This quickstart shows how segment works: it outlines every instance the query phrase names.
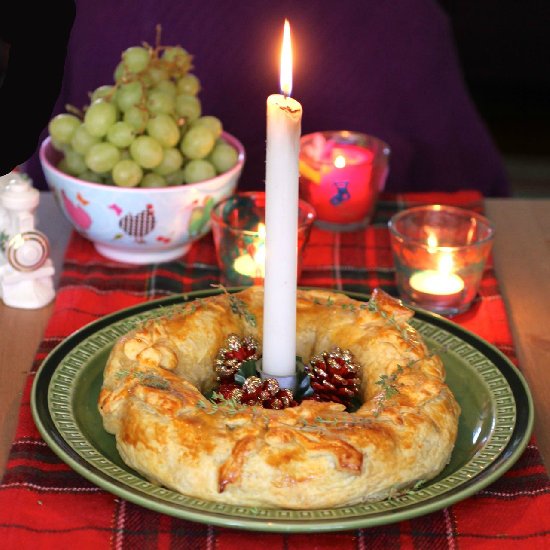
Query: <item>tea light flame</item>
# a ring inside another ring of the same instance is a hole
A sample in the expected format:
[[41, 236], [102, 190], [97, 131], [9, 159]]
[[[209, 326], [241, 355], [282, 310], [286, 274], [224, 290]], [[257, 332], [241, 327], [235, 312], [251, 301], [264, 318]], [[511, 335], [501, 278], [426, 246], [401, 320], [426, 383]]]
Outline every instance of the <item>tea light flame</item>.
[[435, 252], [436, 247], [437, 249], [438, 244], [438, 240], [436, 236], [433, 232], [429, 232], [427, 239], [428, 251], [431, 253]]
[[454, 264], [453, 257], [449, 254], [443, 254], [440, 258], [438, 264], [438, 271], [442, 274], [450, 274], [453, 272]]
[[259, 223], [257, 229], [257, 234], [256, 249], [254, 253], [250, 254], [245, 254], [235, 259], [233, 266], [234, 270], [244, 275], [253, 278], [264, 278], [265, 274], [265, 239], [266, 229], [264, 223]]
[[337, 168], [345, 168], [346, 164], [346, 158], [342, 155], [337, 155], [335, 159], [334, 160], [334, 166]]
[[265, 224], [260, 222], [258, 225], [257, 229], [259, 240], [261, 240], [262, 244], [265, 240], [266, 230]]

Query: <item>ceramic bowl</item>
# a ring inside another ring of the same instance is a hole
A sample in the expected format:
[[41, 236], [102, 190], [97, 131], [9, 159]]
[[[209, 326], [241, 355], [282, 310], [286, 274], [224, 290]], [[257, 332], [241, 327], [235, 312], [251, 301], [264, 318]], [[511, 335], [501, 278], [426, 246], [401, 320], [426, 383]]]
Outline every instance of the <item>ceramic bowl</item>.
[[224, 132], [224, 139], [238, 149], [238, 163], [230, 170], [211, 179], [191, 184], [160, 188], [126, 188], [88, 182], [69, 175], [56, 168], [62, 154], [53, 147], [49, 137], [42, 143], [40, 150], [40, 160], [48, 184], [62, 212], [78, 232], [92, 242], [99, 253], [108, 258], [126, 263], [143, 264], [165, 262], [179, 258], [187, 252], [192, 243], [211, 231], [210, 213], [214, 205], [234, 193], [245, 161], [245, 151], [239, 140]]

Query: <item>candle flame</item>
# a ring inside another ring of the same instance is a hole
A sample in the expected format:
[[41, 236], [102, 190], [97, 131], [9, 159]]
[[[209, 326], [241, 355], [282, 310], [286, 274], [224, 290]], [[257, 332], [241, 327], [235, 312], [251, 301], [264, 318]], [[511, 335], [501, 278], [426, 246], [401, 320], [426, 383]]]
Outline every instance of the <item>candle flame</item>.
[[444, 254], [439, 258], [438, 269], [439, 272], [445, 274], [449, 274], [453, 272], [454, 264], [453, 259], [451, 254]]
[[337, 168], [344, 168], [346, 165], [346, 158], [342, 155], [337, 155], [335, 159], [334, 160], [334, 166]]
[[266, 253], [265, 248], [265, 240], [266, 228], [265, 224], [260, 222], [257, 227], [256, 230], [258, 236], [254, 247], [247, 253], [236, 258], [233, 265], [234, 270], [243, 275], [254, 278], [265, 278], [265, 257]]
[[427, 243], [429, 251], [432, 252], [437, 248], [438, 244], [438, 240], [436, 236], [433, 232], [429, 232], [429, 234], [427, 238]]
[[[447, 275], [453, 273], [454, 269], [454, 261], [452, 253], [440, 251], [440, 254], [437, 255], [437, 271], [442, 274]], [[429, 253], [434, 254], [436, 253], [439, 246], [437, 235], [432, 231], [428, 229], [428, 235], [426, 239]]]
[[286, 18], [284, 24], [283, 41], [281, 51], [280, 76], [280, 89], [285, 96], [290, 96], [292, 89], [292, 50], [290, 34], [290, 26], [288, 21]]

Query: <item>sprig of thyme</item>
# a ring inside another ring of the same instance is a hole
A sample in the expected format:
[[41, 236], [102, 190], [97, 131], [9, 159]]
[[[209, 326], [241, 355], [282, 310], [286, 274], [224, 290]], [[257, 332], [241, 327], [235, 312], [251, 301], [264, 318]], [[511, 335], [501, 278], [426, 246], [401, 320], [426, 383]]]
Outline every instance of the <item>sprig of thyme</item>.
[[198, 401], [197, 406], [207, 414], [216, 414], [221, 408], [230, 415], [234, 415], [238, 413], [243, 412], [251, 408], [246, 405], [241, 404], [240, 402], [233, 398], [227, 398], [223, 395], [214, 391], [211, 396], [207, 401]]
[[356, 304], [352, 303], [342, 303], [341, 306], [343, 310], [347, 310], [353, 313], [354, 313], [359, 310], [366, 310], [368, 307], [368, 305], [364, 303], [358, 306]]
[[408, 490], [406, 494], [414, 494], [414, 492], [418, 491], [426, 482], [426, 480], [424, 479], [420, 479]]
[[253, 327], [257, 327], [257, 322], [256, 317], [253, 313], [249, 311], [244, 301], [238, 298], [232, 294], [228, 294], [231, 309], [233, 313], [242, 317], [246, 320], [245, 321]]
[[238, 315], [244, 318], [247, 323], [253, 327], [257, 327], [257, 321], [256, 317], [253, 313], [248, 310], [246, 303], [235, 295], [228, 292], [226, 288], [222, 285], [214, 284], [212, 286], [219, 289], [228, 297], [229, 303], [231, 310], [234, 314]]
[[390, 490], [390, 494], [388, 496], [385, 500], [390, 501], [399, 501], [400, 498], [407, 495], [415, 495], [415, 494], [427, 480], [423, 479], [419, 479], [413, 486], [408, 488], [396, 489], [395, 487]]
[[398, 393], [399, 393], [396, 383], [398, 377], [403, 371], [403, 367], [398, 366], [392, 375], [382, 374], [379, 380], [375, 383], [380, 386], [384, 390], [384, 399], [389, 399]]
[[391, 375], [383, 374], [381, 375], [379, 380], [374, 383], [382, 387], [382, 392], [377, 399], [377, 407], [374, 414], [375, 416], [379, 416], [388, 400], [389, 400], [399, 393], [397, 382], [398, 377], [403, 371], [403, 367], [399, 365], [395, 371]]
[[117, 372], [115, 376], [119, 380], [125, 377], [131, 376], [136, 379], [143, 385], [149, 387], [162, 390], [167, 390], [171, 388], [170, 383], [166, 379], [155, 373], [139, 371], [137, 370], [128, 371], [127, 369], [122, 369]]
[[406, 323], [404, 324], [398, 323], [393, 314], [389, 314], [378, 306], [377, 302], [371, 299], [368, 303], [368, 307], [369, 311], [377, 313], [389, 324], [398, 331], [401, 336], [406, 342], [410, 341], [411, 334], [409, 331], [410, 326]]

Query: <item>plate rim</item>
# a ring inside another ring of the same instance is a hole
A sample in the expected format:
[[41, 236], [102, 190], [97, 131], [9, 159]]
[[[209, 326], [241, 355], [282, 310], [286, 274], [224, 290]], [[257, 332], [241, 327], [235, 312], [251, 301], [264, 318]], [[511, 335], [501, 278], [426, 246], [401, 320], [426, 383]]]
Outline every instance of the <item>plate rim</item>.
[[[63, 356], [64, 348], [72, 349], [85, 339], [100, 329], [138, 314], [174, 304], [224, 292], [237, 292], [245, 287], [235, 287], [224, 289], [207, 289], [175, 294], [136, 304], [108, 314], [85, 325], [64, 338], [44, 359], [36, 373], [31, 390], [31, 408], [33, 419], [42, 437], [57, 456], [79, 474], [102, 489], [134, 503], [161, 513], [166, 513], [182, 519], [226, 527], [268, 532], [325, 532], [347, 530], [393, 523], [431, 513], [471, 496], [499, 478], [516, 462], [528, 444], [534, 425], [534, 405], [526, 379], [516, 366], [495, 346], [467, 329], [437, 314], [415, 307], [409, 306], [415, 313], [415, 318], [445, 330], [469, 344], [491, 360], [510, 386], [516, 410], [516, 418], [510, 439], [489, 466], [470, 480], [442, 494], [397, 509], [343, 518], [283, 519], [237, 516], [186, 507], [161, 499], [153, 495], [141, 493], [133, 487], [123, 484], [120, 480], [109, 477], [100, 469], [80, 456], [56, 428], [49, 407], [48, 391], [39, 396], [39, 388], [43, 383], [48, 388]], [[369, 294], [358, 292], [329, 289], [362, 301], [369, 300]], [[523, 433], [519, 433], [518, 414], [518, 393], [526, 401], [526, 411], [522, 411], [521, 428]], [[51, 434], [47, 426], [48, 422], [54, 427]], [[56, 356], [61, 354], [60, 360], [56, 362]], [[503, 364], [509, 372], [502, 371]]]

